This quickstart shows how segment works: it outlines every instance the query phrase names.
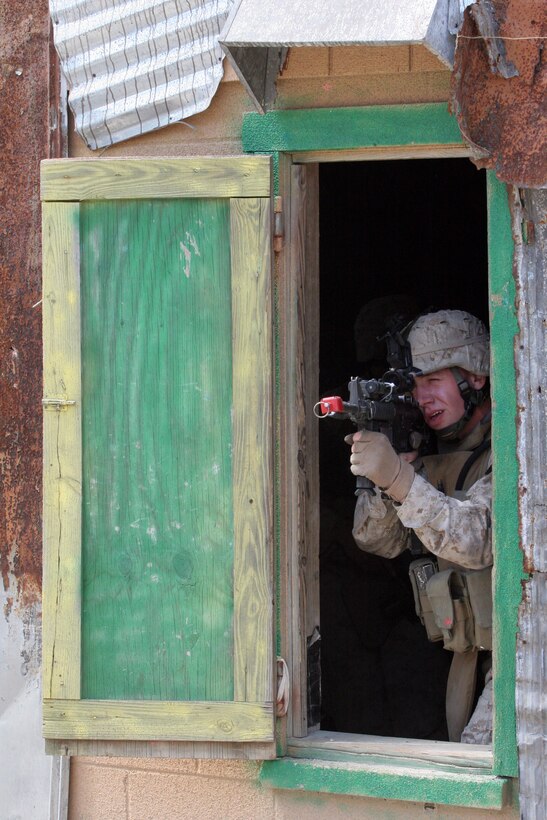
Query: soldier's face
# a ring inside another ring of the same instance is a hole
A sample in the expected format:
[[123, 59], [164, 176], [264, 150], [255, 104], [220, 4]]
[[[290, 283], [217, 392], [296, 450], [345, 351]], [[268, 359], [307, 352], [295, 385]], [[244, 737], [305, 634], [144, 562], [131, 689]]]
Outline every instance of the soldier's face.
[[419, 405], [427, 425], [434, 430], [441, 430], [459, 421], [465, 410], [465, 404], [459, 390], [453, 374], [450, 369], [443, 369], [427, 375], [415, 377], [415, 387], [411, 394]]

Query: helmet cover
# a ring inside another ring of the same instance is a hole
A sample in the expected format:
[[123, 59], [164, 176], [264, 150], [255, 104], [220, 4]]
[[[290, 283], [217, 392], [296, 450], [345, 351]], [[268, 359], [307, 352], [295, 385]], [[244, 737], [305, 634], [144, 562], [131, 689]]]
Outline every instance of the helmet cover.
[[411, 349], [413, 366], [424, 375], [446, 368], [458, 367], [477, 375], [487, 377], [489, 373], [489, 336], [485, 326], [481, 321], [467, 312], [459, 310], [443, 310], [419, 316], [411, 327], [408, 337]]

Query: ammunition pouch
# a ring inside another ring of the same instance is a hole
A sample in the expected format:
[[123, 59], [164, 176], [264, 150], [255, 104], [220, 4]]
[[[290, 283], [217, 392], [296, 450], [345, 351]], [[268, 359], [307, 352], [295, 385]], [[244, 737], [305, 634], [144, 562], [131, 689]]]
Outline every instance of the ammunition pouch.
[[412, 561], [409, 566], [409, 575], [413, 591], [415, 604], [416, 612], [426, 630], [429, 641], [435, 641], [442, 640], [443, 636], [442, 630], [437, 626], [431, 603], [427, 593], [427, 588], [428, 582], [439, 572], [436, 559], [432, 556], [425, 556]]
[[429, 640], [434, 641], [442, 640], [446, 649], [459, 653], [465, 653], [475, 649], [491, 650], [492, 646], [492, 612], [491, 567], [476, 571], [471, 570], [449, 569], [439, 572], [435, 559], [431, 557], [424, 557], [411, 562], [409, 569], [410, 578], [413, 590], [417, 614], [426, 630]]

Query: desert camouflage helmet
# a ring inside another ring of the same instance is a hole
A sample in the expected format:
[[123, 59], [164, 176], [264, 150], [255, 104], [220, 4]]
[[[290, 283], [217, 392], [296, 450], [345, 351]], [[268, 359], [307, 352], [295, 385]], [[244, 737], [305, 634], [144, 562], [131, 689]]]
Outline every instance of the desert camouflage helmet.
[[424, 375], [441, 369], [458, 367], [480, 376], [489, 376], [489, 336], [485, 326], [480, 320], [465, 311], [457, 310], [443, 310], [418, 317], [409, 331], [408, 338], [411, 349], [413, 366], [421, 371]]

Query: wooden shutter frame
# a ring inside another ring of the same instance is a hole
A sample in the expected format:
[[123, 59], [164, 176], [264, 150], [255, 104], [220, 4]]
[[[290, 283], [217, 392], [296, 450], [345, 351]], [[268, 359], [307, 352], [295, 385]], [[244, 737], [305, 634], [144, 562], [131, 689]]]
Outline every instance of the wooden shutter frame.
[[[274, 756], [274, 699], [272, 533], [273, 480], [271, 261], [271, 157], [235, 157], [168, 160], [52, 160], [42, 162], [44, 269], [44, 605], [43, 658], [44, 736], [54, 740], [211, 741], [261, 744], [260, 756]], [[232, 276], [233, 358], [234, 614], [234, 698], [233, 702], [125, 701], [80, 700], [81, 569], [81, 383], [79, 271], [79, 202], [84, 200], [174, 198], [179, 197], [230, 197]], [[272, 753], [266, 754], [265, 744], [272, 747]]]

